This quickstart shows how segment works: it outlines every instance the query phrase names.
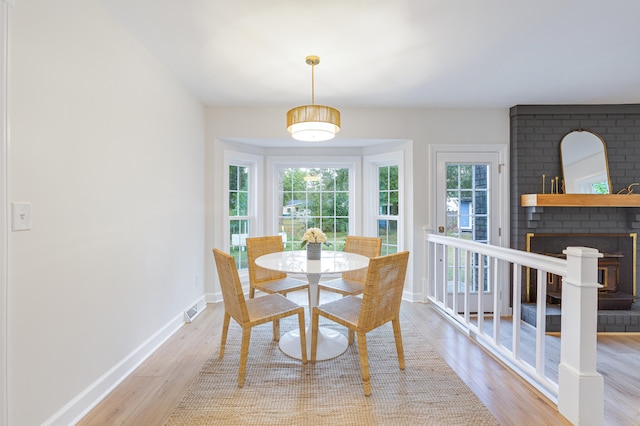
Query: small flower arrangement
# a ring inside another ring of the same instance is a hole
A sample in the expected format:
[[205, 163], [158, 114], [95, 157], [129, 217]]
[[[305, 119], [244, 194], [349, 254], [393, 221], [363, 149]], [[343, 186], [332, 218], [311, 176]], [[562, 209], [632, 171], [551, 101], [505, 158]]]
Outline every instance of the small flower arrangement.
[[309, 243], [326, 243], [327, 238], [325, 234], [321, 229], [317, 228], [309, 228], [302, 237], [302, 241], [300, 247], [303, 248]]

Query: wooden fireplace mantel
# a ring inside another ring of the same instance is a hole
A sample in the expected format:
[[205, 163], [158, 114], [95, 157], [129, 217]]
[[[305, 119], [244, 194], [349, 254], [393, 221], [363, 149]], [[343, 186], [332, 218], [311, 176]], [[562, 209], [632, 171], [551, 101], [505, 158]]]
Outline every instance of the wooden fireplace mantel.
[[640, 207], [640, 194], [523, 194], [521, 197], [521, 206], [524, 207]]

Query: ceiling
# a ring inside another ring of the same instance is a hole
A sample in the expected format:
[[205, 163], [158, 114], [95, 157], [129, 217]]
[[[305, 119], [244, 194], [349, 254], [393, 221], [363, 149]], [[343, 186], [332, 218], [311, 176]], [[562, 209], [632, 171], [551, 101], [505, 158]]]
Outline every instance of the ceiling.
[[535, 0], [231, 0], [99, 0], [109, 13], [176, 75], [190, 91], [208, 106], [295, 106], [311, 103], [311, 67], [304, 62], [307, 55], [319, 55], [321, 62], [315, 69], [315, 103], [341, 108], [370, 107], [506, 108], [520, 104], [640, 103], [640, 0]]

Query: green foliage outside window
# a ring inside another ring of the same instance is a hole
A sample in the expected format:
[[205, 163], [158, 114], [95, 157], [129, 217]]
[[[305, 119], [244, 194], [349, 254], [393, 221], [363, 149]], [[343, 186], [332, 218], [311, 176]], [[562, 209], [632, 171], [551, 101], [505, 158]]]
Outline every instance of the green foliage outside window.
[[315, 227], [320, 228], [326, 235], [335, 250], [343, 250], [345, 237], [348, 233], [349, 201], [349, 168], [282, 168], [279, 173], [281, 190], [280, 194], [280, 232], [285, 235], [285, 246], [289, 249], [298, 249], [301, 237], [308, 228]]
[[250, 225], [248, 216], [249, 212], [249, 168], [244, 166], [229, 165], [229, 188], [228, 192], [229, 204], [229, 235], [230, 239], [229, 243], [230, 251], [235, 258], [238, 269], [243, 269], [247, 268], [246, 244], [246, 239], [249, 234], [249, 227]]

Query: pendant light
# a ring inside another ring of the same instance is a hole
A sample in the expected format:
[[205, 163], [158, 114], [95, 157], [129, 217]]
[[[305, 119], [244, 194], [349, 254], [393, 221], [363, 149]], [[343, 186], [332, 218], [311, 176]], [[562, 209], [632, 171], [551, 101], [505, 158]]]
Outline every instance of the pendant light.
[[319, 64], [320, 60], [318, 56], [306, 56], [306, 63], [310, 65], [312, 69], [312, 94], [311, 105], [304, 105], [293, 108], [287, 112], [287, 129], [292, 135], [294, 139], [302, 141], [325, 141], [334, 138], [336, 133], [340, 130], [340, 113], [337, 109], [327, 106], [319, 105], [315, 105], [314, 80], [314, 67]]

